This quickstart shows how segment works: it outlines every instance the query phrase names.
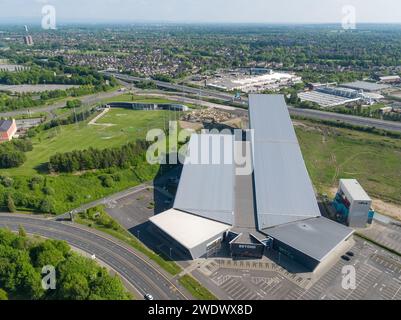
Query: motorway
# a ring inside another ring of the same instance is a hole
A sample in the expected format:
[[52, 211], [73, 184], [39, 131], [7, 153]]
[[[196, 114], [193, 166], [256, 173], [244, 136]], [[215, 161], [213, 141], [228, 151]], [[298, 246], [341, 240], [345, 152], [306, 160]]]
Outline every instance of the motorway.
[[17, 231], [20, 225], [24, 228], [28, 234], [37, 235], [47, 238], [62, 240], [66, 241], [73, 247], [95, 256], [99, 260], [108, 266], [122, 277], [142, 295], [148, 293], [152, 294], [155, 300], [182, 300], [188, 298], [161, 272], [137, 253], [133, 249], [110, 236], [89, 228], [71, 223], [63, 223], [41, 218], [24, 215], [0, 213], [0, 227], [8, 227], [10, 230]]
[[338, 121], [351, 124], [360, 126], [373, 127], [380, 129], [386, 130], [390, 131], [401, 132], [401, 122], [392, 121], [388, 121], [364, 117], [352, 116], [353, 115], [340, 114], [332, 112], [326, 112], [318, 110], [308, 109], [302, 109], [291, 107], [289, 107], [290, 114], [303, 117], [324, 120]]
[[[374, 127], [380, 129], [398, 132], [401, 132], [401, 123], [399, 122], [382, 120], [335, 113], [309, 109], [304, 109], [289, 107], [290, 114], [303, 117], [324, 120], [339, 121], [355, 125], [370, 127]], [[157, 86], [163, 88], [191, 94], [206, 98], [212, 98], [227, 101], [232, 101], [233, 97], [231, 94], [223, 93], [211, 90], [199, 89], [181, 85], [160, 81], [154, 81]], [[117, 73], [103, 72], [108, 75], [116, 77], [118, 79], [127, 82], [135, 82], [142, 81], [145, 79]], [[241, 103], [246, 107], [248, 103], [248, 98], [242, 98], [241, 102], [236, 100], [237, 103]], [[235, 108], [239, 111], [245, 111], [241, 108]]]

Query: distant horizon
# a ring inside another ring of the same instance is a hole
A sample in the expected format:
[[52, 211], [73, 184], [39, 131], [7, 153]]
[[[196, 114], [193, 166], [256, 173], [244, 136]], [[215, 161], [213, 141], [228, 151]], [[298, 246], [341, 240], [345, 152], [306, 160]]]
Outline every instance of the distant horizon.
[[401, 24], [401, 2], [397, 0], [381, 0], [379, 4], [374, 0], [327, 0], [323, 1], [319, 0], [250, 0], [246, 2], [240, 0], [96, 0], [0, 0], [0, 24], [11, 23], [40, 23], [42, 18], [42, 8], [47, 5], [55, 6], [57, 23], [62, 24], [72, 23], [101, 24], [158, 23], [199, 24], [317, 24], [341, 24], [343, 20], [347, 21], [352, 20], [357, 24]]
[[[232, 22], [206, 21], [177, 21], [155, 20], [135, 20], [137, 21], [123, 20], [74, 20], [58, 20], [57, 25], [67, 26], [70, 25], [113, 25], [117, 26], [136, 25], [153, 25], [157, 24], [162, 25], [231, 25], [254, 26], [258, 25], [263, 26], [293, 26], [291, 25], [306, 26], [341, 26], [341, 22]], [[22, 19], [10, 18], [9, 21], [0, 20], [0, 25], [7, 26], [19, 26], [30, 25], [34, 27], [40, 27], [41, 23], [36, 20], [38, 19]], [[401, 22], [373, 22], [362, 22], [356, 24], [363, 26], [369, 25], [378, 26], [401, 26]]]

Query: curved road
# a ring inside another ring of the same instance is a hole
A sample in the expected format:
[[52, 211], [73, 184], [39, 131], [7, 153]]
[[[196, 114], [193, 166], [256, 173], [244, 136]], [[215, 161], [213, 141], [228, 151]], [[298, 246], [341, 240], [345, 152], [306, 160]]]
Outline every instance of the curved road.
[[17, 231], [19, 226], [23, 226], [27, 233], [54, 239], [63, 240], [67, 242], [74, 247], [95, 256], [104, 263], [110, 267], [134, 287], [143, 295], [150, 292], [156, 300], [178, 300], [187, 299], [181, 291], [164, 275], [144, 259], [137, 254], [132, 248], [109, 236], [85, 227], [70, 223], [62, 223], [51, 220], [15, 214], [2, 214], [0, 216], [0, 227], [7, 227], [13, 231]]

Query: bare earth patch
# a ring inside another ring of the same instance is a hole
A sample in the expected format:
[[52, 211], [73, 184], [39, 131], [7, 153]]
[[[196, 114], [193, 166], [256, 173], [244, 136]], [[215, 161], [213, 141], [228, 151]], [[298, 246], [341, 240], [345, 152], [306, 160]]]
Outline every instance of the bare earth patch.
[[183, 129], [191, 129], [196, 131], [203, 128], [203, 125], [200, 123], [191, 122], [187, 121], [179, 121], [179, 126]]
[[382, 201], [383, 200], [373, 199], [373, 209], [379, 213], [390, 217], [401, 221], [401, 206], [394, 204]]

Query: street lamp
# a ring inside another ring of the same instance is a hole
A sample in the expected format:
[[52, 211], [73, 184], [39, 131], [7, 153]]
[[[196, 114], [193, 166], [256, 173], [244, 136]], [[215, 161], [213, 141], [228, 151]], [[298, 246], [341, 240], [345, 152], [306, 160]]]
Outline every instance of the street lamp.
[[172, 248], [170, 246], [170, 257], [172, 260]]
[[140, 230], [137, 231], [137, 237], [139, 241], [140, 239]]

